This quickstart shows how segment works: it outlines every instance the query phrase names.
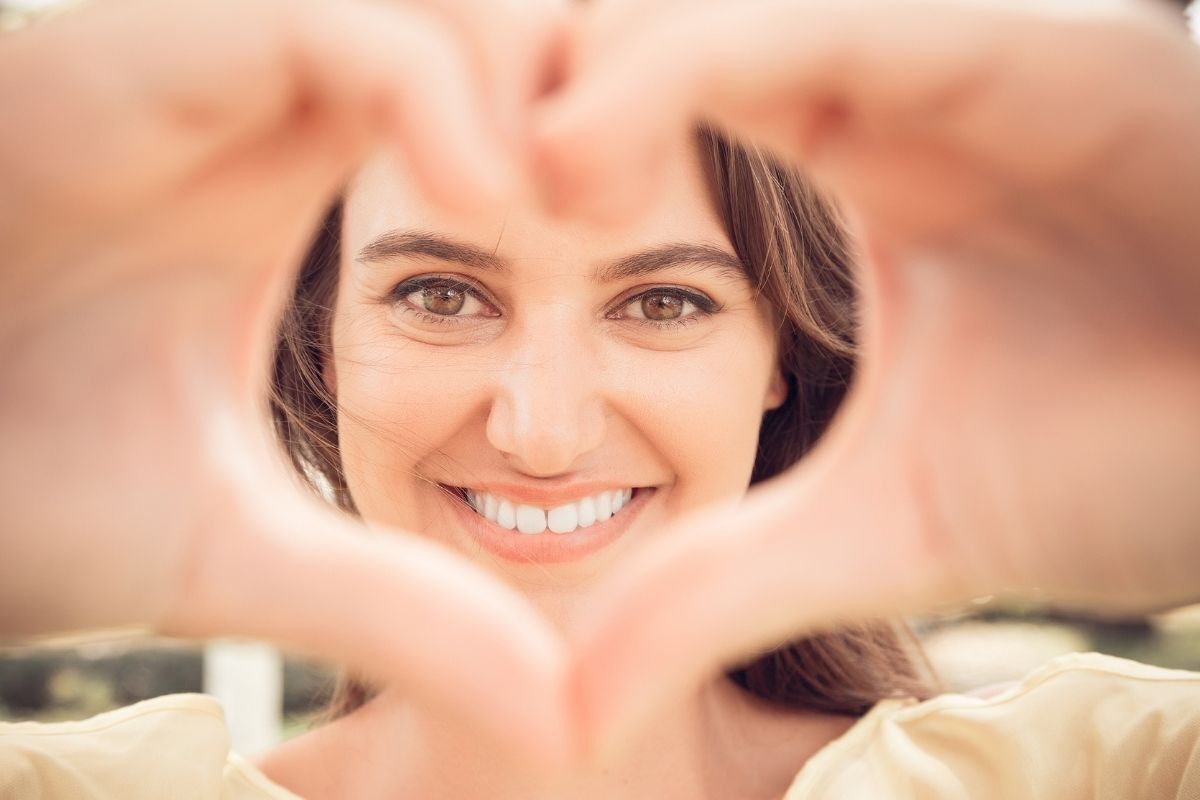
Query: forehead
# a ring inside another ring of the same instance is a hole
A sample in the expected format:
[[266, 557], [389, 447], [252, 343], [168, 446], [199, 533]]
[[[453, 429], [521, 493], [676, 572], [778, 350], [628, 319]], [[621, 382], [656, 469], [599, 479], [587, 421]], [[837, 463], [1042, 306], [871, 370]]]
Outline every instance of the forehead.
[[389, 233], [416, 230], [433, 232], [485, 248], [520, 268], [534, 269], [539, 265], [571, 263], [574, 268], [598, 264], [637, 250], [669, 242], [707, 244], [729, 251], [733, 250], [716, 209], [698, 143], [682, 140], [665, 152], [653, 167], [661, 176], [656, 197], [633, 220], [618, 227], [600, 227], [586, 221], [555, 218], [544, 213], [532, 189], [523, 193], [500, 216], [468, 219], [449, 214], [428, 201], [405, 165], [390, 155], [377, 155], [362, 168], [348, 189], [345, 206], [343, 259], [354, 259], [366, 244]]

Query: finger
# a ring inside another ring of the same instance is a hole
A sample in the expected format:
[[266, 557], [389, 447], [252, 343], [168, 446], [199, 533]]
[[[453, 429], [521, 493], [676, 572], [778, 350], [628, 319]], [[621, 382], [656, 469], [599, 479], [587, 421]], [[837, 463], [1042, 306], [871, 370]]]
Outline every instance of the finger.
[[667, 12], [700, 2], [717, 3], [727, 0], [606, 0], [602, 2], [588, 4], [576, 18], [566, 63], [568, 75], [575, 75], [586, 65], [595, 61], [604, 50], [615, 46], [619, 46], [630, 30], [636, 29], [649, 18], [656, 18]]
[[897, 615], [955, 594], [938, 564], [938, 545], [907, 482], [881, 463], [814, 453], [801, 471], [754, 490], [743, 505], [685, 520], [604, 588], [595, 601], [595, 611], [576, 647], [572, 695], [587, 751], [606, 758], [630, 742], [661, 707], [693, 691], [710, 676], [797, 637], [843, 623]]
[[[939, 130], [949, 116], [987, 107], [991, 122], [1007, 113], [1032, 119], [1052, 153], [1040, 158], [1046, 164], [1062, 163], [1064, 142], [1090, 150], [1099, 145], [1089, 133], [1095, 120], [1070, 116], [1057, 99], [1077, 76], [1069, 59], [1055, 56], [1066, 34], [1098, 44], [1103, 34], [1129, 22], [1131, 4], [1117, 3], [1082, 10], [1079, 3], [900, 3], [883, 0], [832, 3], [757, 0], [741, 3], [699, 3], [642, 19], [619, 44], [605, 49], [563, 93], [543, 109], [536, 141], [552, 174], [559, 209], [599, 216], [627, 204], [626, 217], [646, 190], [633, 166], [660, 143], [704, 118], [812, 168], [831, 169], [849, 152], [860, 155], [865, 142]], [[1020, 68], [1019, 86], [1043, 86], [1052, 75], [1054, 90], [1008, 96], [988, 106], [998, 74]], [[995, 128], [982, 116], [971, 119], [977, 139], [993, 137]], [[1030, 65], [1029, 52], [1045, 53], [1052, 70], [1037, 59]]]
[[296, 54], [301, 63], [300, 70], [324, 87], [318, 94], [338, 98], [361, 99], [358, 110], [381, 111], [384, 128], [431, 199], [452, 210], [470, 213], [489, 211], [508, 200], [517, 183], [516, 168], [511, 156], [496, 140], [497, 121], [488, 117], [469, 58], [448, 27], [423, 10], [407, 6], [367, 5], [345, 7], [331, 4], [316, 6], [298, 35]]
[[435, 12], [448, 21], [458, 35], [469, 44], [475, 58], [479, 83], [485, 90], [485, 101], [497, 126], [496, 132], [511, 151], [516, 152], [524, 145], [529, 108], [554, 80], [568, 24], [568, 4], [563, 0], [491, 0], [485, 3], [474, 0], [412, 0], [420, 6]]
[[[545, 770], [562, 763], [572, 748], [564, 714], [565, 658], [562, 645], [549, 626], [524, 599], [481, 571], [436, 545], [396, 531], [370, 531], [339, 516], [287, 485], [261, 477], [274, 466], [236, 458], [222, 458], [228, 474], [257, 489], [254, 496], [232, 495], [230, 508], [213, 510], [214, 523], [205, 533], [175, 610], [159, 624], [165, 632], [191, 637], [229, 635], [259, 638], [356, 668], [371, 677], [399, 687], [417, 704], [473, 726], [522, 763]], [[231, 455], [235, 451], [215, 423], [211, 443]]]
[[[385, 138], [415, 158], [417, 176], [437, 200], [455, 207], [477, 205], [511, 180], [511, 166], [493, 143], [470, 66], [445, 25], [417, 8], [360, 2], [221, 2], [205, 4], [176, 0], [157, 4], [112, 2], [89, 7], [4, 42], [0, 50], [2, 95], [21, 100], [19, 122], [0, 133], [0, 156], [6, 177], [27, 203], [54, 203], [56, 208], [95, 211], [113, 205], [113, 186], [143, 188], [142, 196], [155, 197], [168, 185], [208, 168], [226, 153], [297, 123]], [[15, 82], [37, 70], [37, 96]], [[93, 78], [78, 65], [105, 63], [104, 80]], [[347, 170], [357, 153], [345, 154]]]
[[[857, 58], [888, 59], [885, 54], [871, 54], [870, 46], [886, 24], [867, 12], [878, 3], [801, 3], [758, 0], [746, 3], [703, 3], [684, 9], [673, 5], [627, 32], [624, 41], [612, 44], [557, 98], [544, 109], [537, 136], [539, 149], [555, 170], [560, 199], [567, 209], [595, 214], [643, 194], [634, 171], [617, 167], [643, 162], [646, 154], [704, 117], [730, 117], [734, 130], [741, 135], [785, 139], [793, 156], [812, 130], [818, 115], [806, 105], [823, 97], [843, 94], [852, 84]], [[765, 115], [760, 107], [774, 104], [778, 109]], [[885, 47], [894, 52], [898, 46], [890, 41]]]

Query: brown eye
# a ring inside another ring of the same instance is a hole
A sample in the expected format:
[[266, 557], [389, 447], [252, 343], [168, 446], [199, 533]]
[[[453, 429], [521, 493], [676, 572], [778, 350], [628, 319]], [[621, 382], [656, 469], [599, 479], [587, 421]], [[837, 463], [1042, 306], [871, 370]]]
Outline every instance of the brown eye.
[[676, 319], [682, 316], [686, 300], [676, 295], [664, 294], [646, 294], [641, 299], [640, 305], [642, 314], [646, 320], [663, 321]]
[[391, 291], [391, 298], [398, 309], [420, 315], [413, 320], [424, 322], [467, 324], [479, 321], [483, 318], [494, 318], [499, 316], [498, 310], [487, 301], [481, 291], [467, 282], [457, 280], [450, 276], [421, 275], [402, 282]]
[[421, 290], [421, 304], [425, 310], [437, 315], [452, 316], [461, 311], [466, 301], [466, 292], [455, 286], [439, 286], [426, 288]]
[[610, 313], [609, 318], [629, 320], [658, 329], [672, 329], [698, 322], [718, 312], [720, 308], [712, 299], [702, 293], [681, 287], [654, 287], [624, 301], [624, 305]]

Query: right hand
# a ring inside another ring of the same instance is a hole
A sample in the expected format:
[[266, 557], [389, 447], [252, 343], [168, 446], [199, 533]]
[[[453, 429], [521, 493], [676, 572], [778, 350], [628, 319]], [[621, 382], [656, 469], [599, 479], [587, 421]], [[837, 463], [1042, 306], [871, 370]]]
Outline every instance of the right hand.
[[[0, 175], [0, 372], [0, 532], [0, 632], [15, 635], [141, 624], [175, 636], [257, 636], [352, 666], [403, 687], [416, 701], [476, 723], [502, 745], [552, 764], [565, 750], [561, 697], [565, 658], [558, 638], [522, 596], [433, 544], [395, 531], [375, 537], [298, 488], [268, 435], [262, 405], [276, 314], [316, 223], [354, 167], [379, 143], [404, 155], [431, 198], [466, 212], [504, 201], [518, 171], [511, 155], [494, 143], [519, 104], [531, 102], [562, 27], [556, 4], [503, 3], [479, 17], [491, 28], [471, 28], [468, 0], [433, 0], [424, 7], [357, 2], [101, 2], [0, 40]], [[489, 70], [487, 101], [480, 99], [476, 66]]]
[[565, 89], [540, 111], [540, 175], [558, 211], [608, 220], [633, 219], [655, 194], [657, 154], [704, 122], [769, 149], [784, 164], [808, 170], [852, 212], [867, 247], [854, 262], [860, 351], [855, 380], [829, 431], [806, 458], [729, 509], [702, 509], [658, 536], [593, 598], [598, 610], [575, 652], [584, 725], [605, 749], [651, 718], [654, 705], [685, 694], [720, 671], [791, 639], [844, 622], [920, 611], [999, 591], [1032, 592], [1063, 605], [1124, 614], [1197, 600], [1200, 449], [1200, 157], [1200, 50], [1158, 2], [1046, 0], [599, 0], [591, 5]]

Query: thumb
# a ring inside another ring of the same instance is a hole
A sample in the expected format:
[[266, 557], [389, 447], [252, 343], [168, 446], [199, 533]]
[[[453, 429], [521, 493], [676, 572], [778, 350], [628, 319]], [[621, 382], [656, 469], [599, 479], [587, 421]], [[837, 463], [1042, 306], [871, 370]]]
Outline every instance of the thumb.
[[[525, 599], [482, 571], [436, 544], [399, 531], [370, 530], [334, 512], [291, 485], [274, 465], [241, 457], [247, 470], [233, 485], [256, 486], [254, 493], [235, 494], [230, 507], [213, 513], [214, 524], [200, 534], [175, 606], [159, 627], [168, 634], [188, 637], [241, 636], [262, 639], [359, 670], [368, 676], [400, 687], [414, 702], [475, 726], [511, 756], [543, 769], [563, 763], [573, 748], [567, 737], [564, 696], [566, 656], [558, 635]], [[241, 472], [236, 464], [227, 464], [231, 476]]]
[[694, 516], [651, 545], [636, 562], [603, 588], [578, 644], [572, 696], [590, 752], [608, 754], [622, 747], [660, 707], [689, 693], [715, 673], [800, 636], [834, 625], [896, 615], [929, 606], [955, 594], [941, 569], [936, 544], [914, 498], [913, 487], [879, 458], [867, 458], [841, 447], [835, 432], [799, 468], [752, 491], [741, 505]]

